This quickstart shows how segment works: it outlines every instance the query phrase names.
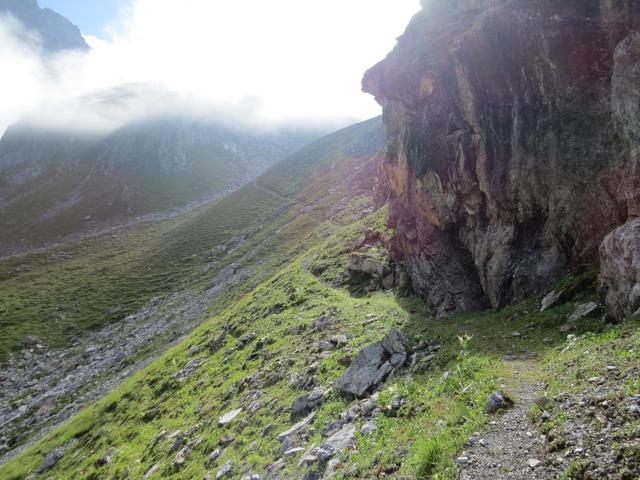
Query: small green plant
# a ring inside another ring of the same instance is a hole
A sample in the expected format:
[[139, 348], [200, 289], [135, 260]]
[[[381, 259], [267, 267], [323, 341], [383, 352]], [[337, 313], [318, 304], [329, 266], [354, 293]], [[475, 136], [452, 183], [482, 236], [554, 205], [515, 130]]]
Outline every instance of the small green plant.
[[470, 343], [473, 338], [473, 336], [468, 334], [468, 333], [463, 334], [465, 335], [458, 335], [457, 338], [459, 344], [461, 349], [459, 355], [459, 359], [464, 359], [468, 353]]

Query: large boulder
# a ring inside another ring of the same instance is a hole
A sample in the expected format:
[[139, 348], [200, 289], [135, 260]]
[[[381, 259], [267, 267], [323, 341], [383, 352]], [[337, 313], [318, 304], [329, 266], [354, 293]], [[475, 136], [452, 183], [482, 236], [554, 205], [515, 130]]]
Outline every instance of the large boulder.
[[347, 267], [350, 272], [374, 276], [381, 278], [384, 275], [387, 268], [383, 262], [366, 255], [356, 254], [352, 254], [349, 261], [348, 267]]
[[340, 392], [358, 397], [363, 397], [386, 379], [390, 373], [404, 365], [407, 358], [407, 339], [395, 329], [391, 329], [382, 341], [369, 345], [361, 351], [344, 374], [336, 380], [335, 385]]
[[606, 298], [606, 304], [611, 315], [617, 319], [621, 319], [636, 314], [640, 314], [640, 217], [631, 220], [621, 227], [615, 230], [605, 238], [600, 248], [600, 260], [601, 264], [600, 287]]

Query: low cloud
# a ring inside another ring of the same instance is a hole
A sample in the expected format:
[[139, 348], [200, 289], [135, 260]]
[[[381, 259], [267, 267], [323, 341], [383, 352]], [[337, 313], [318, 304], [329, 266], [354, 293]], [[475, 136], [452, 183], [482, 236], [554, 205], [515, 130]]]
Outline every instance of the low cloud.
[[[278, 123], [304, 120], [327, 121], [368, 118], [379, 113], [379, 108], [372, 99], [360, 92], [360, 79], [365, 69], [380, 59], [390, 50], [412, 14], [420, 8], [417, 0], [326, 0], [322, 1], [280, 0], [133, 0], [110, 28], [108, 38], [85, 37], [92, 48], [89, 52], [66, 52], [50, 57], [43, 56], [36, 33], [27, 31], [11, 17], [0, 17], [0, 64], [4, 73], [0, 77], [0, 131], [20, 117], [64, 127], [111, 128], [133, 117], [142, 116], [172, 108], [190, 109], [200, 113], [232, 113], [237, 119], [250, 118], [257, 122]], [[118, 94], [110, 90], [119, 85], [126, 85], [137, 94], [124, 93], [119, 102], [105, 96]], [[151, 93], [139, 94], [150, 86]]]

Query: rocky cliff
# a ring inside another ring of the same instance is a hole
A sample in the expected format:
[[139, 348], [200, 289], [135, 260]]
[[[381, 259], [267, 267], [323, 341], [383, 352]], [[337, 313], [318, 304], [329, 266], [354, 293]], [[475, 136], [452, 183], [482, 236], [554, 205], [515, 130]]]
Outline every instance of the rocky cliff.
[[423, 9], [412, 20], [393, 52], [366, 74], [362, 85], [384, 108], [388, 152], [383, 168], [386, 195], [390, 205], [389, 224], [397, 230], [391, 246], [396, 262], [405, 265], [417, 290], [440, 315], [487, 306], [499, 307], [536, 292], [574, 267], [599, 263], [599, 245], [610, 231], [640, 214], [640, 179], [638, 169], [638, 146], [640, 138], [640, 0], [433, 0], [423, 1]]

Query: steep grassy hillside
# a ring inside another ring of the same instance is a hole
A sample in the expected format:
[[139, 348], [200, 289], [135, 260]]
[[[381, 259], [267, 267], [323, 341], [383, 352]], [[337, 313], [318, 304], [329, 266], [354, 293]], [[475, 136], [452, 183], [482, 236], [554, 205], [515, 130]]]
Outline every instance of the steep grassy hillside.
[[[307, 193], [313, 200], [322, 199], [329, 205], [352, 198], [355, 194], [370, 195], [367, 191], [353, 192], [349, 179], [359, 178], [360, 168], [369, 161], [375, 152], [364, 137], [370, 133], [372, 122], [366, 122], [320, 142], [313, 153], [293, 156], [281, 164], [298, 172], [298, 200], [286, 198], [268, 178], [270, 174], [211, 205], [171, 220], [146, 224], [39, 253], [0, 260], [0, 288], [4, 294], [0, 300], [0, 326], [6, 334], [0, 340], [0, 358], [19, 346], [22, 338], [28, 335], [38, 335], [51, 346], [63, 346], [67, 340], [83, 332], [120, 319], [135, 311], [155, 296], [186, 286], [196, 289], [206, 287], [209, 279], [260, 243], [271, 243], [271, 253], [295, 247], [320, 222], [325, 221], [327, 208], [309, 209], [308, 215], [299, 215], [299, 209], [307, 204]], [[287, 242], [273, 232], [291, 221], [296, 227]], [[381, 123], [376, 120], [372, 125], [381, 132]], [[215, 253], [217, 248], [223, 248], [222, 253]]]
[[[313, 164], [307, 152], [283, 167], [297, 191], [278, 184], [278, 175], [267, 174], [215, 208], [208, 208], [182, 219], [130, 232], [130, 238], [145, 237], [154, 250], [141, 255], [152, 272], [175, 272], [174, 285], [182, 281], [203, 289], [210, 279], [205, 272], [216, 245], [232, 245], [240, 230], [247, 241], [228, 253], [230, 260], [254, 251], [255, 270], [212, 304], [210, 319], [144, 369], [135, 374], [108, 395], [0, 467], [0, 478], [14, 480], [29, 478], [36, 471], [57, 479], [193, 478], [274, 479], [331, 478], [429, 478], [440, 479], [473, 478], [474, 468], [486, 466], [489, 479], [509, 474], [532, 475], [526, 461], [539, 460], [538, 478], [581, 479], [616, 464], [598, 456], [593, 444], [572, 436], [572, 426], [580, 425], [594, 438], [606, 431], [596, 422], [586, 424], [576, 408], [596, 383], [602, 391], [593, 407], [623, 414], [625, 426], [616, 429], [615, 452], [624, 459], [624, 473], [610, 478], [637, 478], [640, 468], [633, 460], [640, 420], [634, 416], [633, 401], [640, 393], [637, 381], [638, 346], [637, 319], [617, 327], [605, 324], [597, 312], [569, 323], [566, 318], [579, 307], [597, 299], [592, 271], [563, 279], [555, 288], [579, 285], [571, 299], [540, 313], [542, 294], [507, 309], [466, 314], [438, 321], [416, 296], [397, 296], [391, 291], [372, 291], [364, 295], [350, 295], [348, 265], [353, 251], [360, 251], [370, 238], [388, 238], [385, 209], [375, 210], [368, 178], [380, 159], [370, 150], [343, 156], [337, 150]], [[418, 356], [394, 374], [367, 402], [339, 394], [332, 386], [362, 348], [381, 339], [392, 327], [402, 332]], [[508, 460], [514, 465], [497, 464], [485, 439], [508, 436], [515, 427], [524, 438], [513, 440], [527, 453]], [[306, 417], [291, 411], [295, 400], [321, 387], [323, 398], [298, 434], [281, 443], [278, 436]], [[515, 400], [514, 412], [495, 417], [485, 412], [485, 401], [498, 389]], [[328, 458], [320, 458], [313, 448], [335, 441], [341, 446]], [[381, 244], [366, 247], [382, 259], [387, 255]], [[501, 429], [513, 414], [519, 423]], [[372, 124], [363, 124], [354, 131], [367, 132]], [[615, 410], [612, 397], [602, 406], [609, 392], [615, 392]], [[591, 461], [580, 452], [594, 452]]]
[[[414, 346], [422, 339], [436, 341], [441, 347], [425, 370], [406, 369], [385, 385], [373, 403], [384, 411], [398, 395], [405, 401], [398, 412], [376, 416], [376, 432], [358, 436], [355, 447], [345, 452], [336, 477], [375, 478], [383, 473], [390, 478], [456, 478], [459, 467], [454, 460], [469, 438], [490, 420], [483, 410], [486, 397], [497, 388], [516, 389], [520, 382], [543, 381], [547, 374], [556, 381], [560, 363], [566, 376], [572, 374], [563, 362], [575, 357], [576, 343], [559, 329], [576, 305], [593, 298], [594, 292], [588, 288], [568, 304], [538, 314], [539, 298], [500, 312], [469, 314], [447, 321], [433, 321], [416, 298], [396, 298], [388, 293], [376, 293], [364, 298], [354, 298], [344, 289], [330, 287], [308, 272], [317, 254], [331, 248], [340, 253], [333, 258], [337, 269], [346, 264], [349, 248], [366, 228], [382, 230], [383, 210], [331, 233], [324, 224], [306, 243], [314, 246], [230, 307], [208, 321], [181, 344], [46, 439], [0, 469], [3, 478], [23, 479], [39, 465], [46, 454], [61, 446], [66, 453], [48, 473], [58, 479], [85, 478], [203, 478], [209, 471], [212, 476], [225, 464], [232, 465], [230, 478], [239, 478], [247, 472], [260, 473], [265, 478], [302, 478], [304, 473], [318, 468], [298, 465], [307, 447], [323, 442], [322, 431], [354, 405], [351, 400], [332, 392], [317, 411], [300, 449], [283, 456], [276, 436], [297, 421], [290, 414], [291, 402], [305, 391], [301, 385], [313, 377], [320, 386], [327, 387], [344, 371], [342, 358], [353, 357], [360, 348], [379, 339], [392, 326], [405, 332]], [[586, 330], [597, 332], [585, 338], [579, 351], [585, 354], [591, 342], [601, 343], [621, 338], [626, 346], [618, 355], [624, 364], [632, 365], [637, 356], [629, 342], [637, 342], [637, 334], [631, 325], [612, 331], [596, 320], [577, 325], [574, 335]], [[218, 425], [219, 416], [241, 407], [243, 412], [228, 425]], [[327, 349], [322, 345], [335, 335], [346, 335], [346, 344]], [[313, 321], [323, 316], [329, 319], [326, 329], [311, 328]], [[591, 357], [592, 368], [602, 369], [608, 358]], [[637, 395], [637, 384], [629, 383], [630, 394]], [[365, 420], [356, 419], [357, 431]], [[292, 234], [298, 226], [287, 226]], [[546, 368], [541, 360], [549, 357]]]
[[0, 327], [5, 332], [0, 343], [0, 354], [5, 355], [9, 350], [18, 346], [21, 338], [27, 335], [38, 335], [51, 346], [63, 346], [67, 338], [73, 338], [84, 330], [96, 328], [111, 321], [116, 321], [135, 311], [154, 296], [176, 289], [186, 282], [206, 278], [201, 269], [208, 254], [217, 246], [263, 222], [283, 205], [283, 200], [249, 186], [203, 211], [192, 214], [188, 218], [127, 229], [116, 234], [86, 240], [68, 247], [60, 247], [40, 253], [6, 259], [0, 262], [0, 287], [3, 293], [0, 303]]

